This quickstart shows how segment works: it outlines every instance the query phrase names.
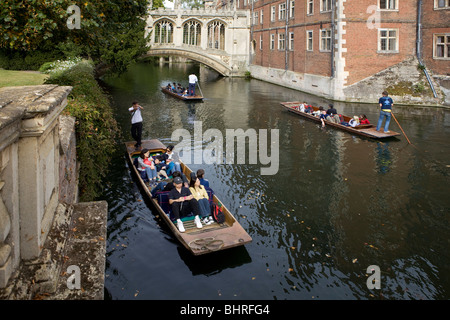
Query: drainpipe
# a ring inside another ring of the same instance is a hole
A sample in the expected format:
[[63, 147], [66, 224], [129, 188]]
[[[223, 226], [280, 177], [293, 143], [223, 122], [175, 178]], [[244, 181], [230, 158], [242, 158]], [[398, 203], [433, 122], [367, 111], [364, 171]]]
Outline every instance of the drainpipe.
[[417, 28], [416, 55], [420, 66], [423, 71], [432, 90], [434, 97], [437, 98], [437, 94], [434, 87], [428, 72], [422, 60], [422, 50], [421, 52], [422, 43], [422, 0], [418, 0], [417, 17]]
[[288, 34], [289, 13], [289, 0], [286, 0], [286, 4], [285, 25], [285, 71], [289, 70], [288, 69], [288, 43], [289, 39]]
[[331, 61], [330, 65], [331, 73], [331, 78], [333, 79], [335, 76], [334, 58], [335, 52], [335, 18], [336, 4], [336, 0], [332, 0], [332, 10], [331, 17], [332, 15], [331, 24]]

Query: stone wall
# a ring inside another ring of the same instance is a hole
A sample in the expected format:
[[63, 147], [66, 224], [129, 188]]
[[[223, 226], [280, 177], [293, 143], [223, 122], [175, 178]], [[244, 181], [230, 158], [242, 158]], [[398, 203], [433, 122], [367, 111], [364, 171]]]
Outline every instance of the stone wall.
[[[4, 288], [12, 274], [17, 268], [21, 261], [38, 257], [51, 227], [56, 208], [62, 196], [60, 192], [60, 166], [70, 171], [76, 161], [73, 120], [62, 119], [60, 115], [67, 103], [67, 97], [72, 87], [61, 87], [53, 85], [40, 85], [42, 86], [10, 87], [0, 89], [0, 288]], [[66, 175], [63, 171], [63, 192], [69, 196], [68, 201], [75, 201], [77, 185], [68, 181], [75, 181], [76, 170]], [[69, 124], [64, 128], [60, 123]]]

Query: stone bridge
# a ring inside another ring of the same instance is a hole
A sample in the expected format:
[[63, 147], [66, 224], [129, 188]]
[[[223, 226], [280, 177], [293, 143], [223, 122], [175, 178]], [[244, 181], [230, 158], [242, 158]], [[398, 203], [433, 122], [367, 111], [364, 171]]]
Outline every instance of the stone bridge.
[[215, 70], [223, 76], [244, 76], [248, 68], [250, 56], [250, 18], [248, 10], [236, 10], [235, 6], [225, 7], [218, 9], [211, 8], [199, 9], [184, 9], [175, 3], [175, 9], [163, 9], [151, 10], [147, 22], [147, 31], [150, 35], [150, 49], [146, 56], [178, 56], [197, 61]]

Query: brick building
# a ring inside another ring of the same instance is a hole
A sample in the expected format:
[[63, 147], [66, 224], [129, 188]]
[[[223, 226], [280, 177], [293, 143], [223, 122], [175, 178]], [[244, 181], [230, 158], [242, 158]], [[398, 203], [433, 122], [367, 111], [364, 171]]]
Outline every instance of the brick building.
[[[371, 102], [386, 87], [396, 88], [399, 82], [411, 87], [419, 83], [423, 86], [432, 88], [419, 67], [419, 58], [433, 75], [450, 76], [450, 0], [270, 0], [235, 0], [237, 9], [247, 9], [251, 11], [251, 44], [252, 56], [250, 70], [253, 77], [338, 100]], [[427, 92], [431, 95], [427, 103], [435, 104], [442, 100], [442, 95], [437, 82], [430, 78], [433, 86], [440, 95], [436, 99], [432, 96], [431, 90], [420, 92], [422, 102]]]

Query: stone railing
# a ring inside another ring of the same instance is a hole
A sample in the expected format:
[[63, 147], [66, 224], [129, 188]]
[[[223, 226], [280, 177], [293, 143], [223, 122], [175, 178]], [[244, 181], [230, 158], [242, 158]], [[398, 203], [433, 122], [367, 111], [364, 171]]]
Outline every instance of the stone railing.
[[77, 196], [76, 149], [74, 127], [74, 118], [60, 115], [67, 104], [67, 98], [72, 88], [53, 85], [40, 85], [42, 86], [8, 87], [0, 89], [0, 288], [4, 288], [22, 260], [34, 259], [39, 256], [52, 224], [56, 209], [60, 202], [74, 203]]

